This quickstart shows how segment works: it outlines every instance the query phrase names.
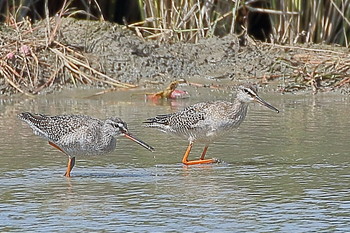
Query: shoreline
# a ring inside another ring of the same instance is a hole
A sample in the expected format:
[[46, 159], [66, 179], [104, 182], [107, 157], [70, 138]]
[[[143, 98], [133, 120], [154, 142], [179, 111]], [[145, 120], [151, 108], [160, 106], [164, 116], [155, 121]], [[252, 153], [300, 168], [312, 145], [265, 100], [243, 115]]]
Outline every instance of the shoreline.
[[84, 85], [102, 88], [132, 89], [136, 87], [141, 87], [149, 89], [166, 87], [173, 80], [198, 78], [200, 83], [217, 83], [217, 79], [232, 82], [250, 82], [259, 84], [263, 86], [268, 84], [277, 85], [276, 91], [285, 92], [311, 91], [313, 94], [340, 89], [344, 89], [348, 92], [350, 81], [350, 49], [342, 47], [316, 44], [312, 45], [284, 45], [270, 44], [249, 40], [247, 45], [241, 46], [236, 35], [229, 35], [221, 38], [215, 37], [202, 39], [196, 44], [179, 42], [171, 44], [154, 41], [144, 41], [131, 31], [113, 23], [79, 20], [63, 17], [60, 27], [51, 44], [47, 44], [47, 33], [45, 22], [40, 22], [33, 25], [23, 25], [19, 33], [22, 39], [18, 39], [18, 32], [2, 25], [4, 37], [1, 48], [1, 71], [0, 93], [7, 96], [20, 93], [30, 96], [45, 93], [49, 93], [67, 86], [79, 87]]

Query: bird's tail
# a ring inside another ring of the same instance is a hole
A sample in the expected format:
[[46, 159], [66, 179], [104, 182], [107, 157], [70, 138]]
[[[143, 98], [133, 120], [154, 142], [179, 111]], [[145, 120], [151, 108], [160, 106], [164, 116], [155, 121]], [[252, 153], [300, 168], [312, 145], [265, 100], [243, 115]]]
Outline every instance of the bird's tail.
[[39, 114], [33, 114], [28, 112], [25, 112], [18, 114], [17, 117], [22, 120], [29, 123], [30, 122], [34, 123], [35, 122], [39, 120], [42, 120], [45, 115]]
[[47, 132], [41, 128], [45, 128], [47, 125], [47, 118], [48, 116], [41, 114], [33, 114], [28, 112], [24, 112], [17, 115], [19, 119], [24, 121], [25, 122], [33, 129], [34, 133], [34, 134], [47, 138], [48, 136]]
[[171, 115], [167, 114], [162, 114], [164, 115], [157, 115], [156, 117], [147, 119], [147, 120], [142, 123], [144, 123], [146, 127], [159, 127], [161, 125], [169, 125], [169, 116]]
[[31, 117], [32, 117], [32, 114], [28, 112], [24, 112], [19, 114], [18, 113], [17, 117], [22, 120], [26, 120]]

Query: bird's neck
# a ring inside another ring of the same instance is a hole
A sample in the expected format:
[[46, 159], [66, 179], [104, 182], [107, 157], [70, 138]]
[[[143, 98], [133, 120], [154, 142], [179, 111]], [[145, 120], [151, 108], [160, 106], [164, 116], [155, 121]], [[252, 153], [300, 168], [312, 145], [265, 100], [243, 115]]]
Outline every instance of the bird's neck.
[[104, 126], [102, 129], [100, 136], [99, 134], [99, 139], [98, 139], [100, 147], [105, 149], [103, 150], [107, 153], [114, 150], [114, 149], [116, 145], [116, 140], [114, 136], [114, 135], [111, 134], [110, 129]]
[[111, 141], [116, 135], [113, 135], [112, 130], [111, 130], [109, 125], [104, 124], [101, 131], [101, 138], [100, 140], [106, 144], [109, 144]]
[[232, 110], [230, 116], [230, 118], [234, 120], [236, 123], [235, 125], [237, 126], [241, 124], [241, 122], [245, 119], [247, 112], [248, 107], [248, 103], [240, 101], [241, 100], [235, 99], [233, 102]]

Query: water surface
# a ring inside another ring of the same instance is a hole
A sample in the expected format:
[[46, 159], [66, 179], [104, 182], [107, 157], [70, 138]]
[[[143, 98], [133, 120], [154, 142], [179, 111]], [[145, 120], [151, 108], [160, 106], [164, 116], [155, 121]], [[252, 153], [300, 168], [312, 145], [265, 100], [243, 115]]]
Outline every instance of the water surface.
[[[34, 99], [16, 98], [1, 100], [0, 105], [0, 165], [0, 232], [32, 231], [41, 232], [59, 232], [66, 230], [76, 232], [99, 231], [140, 232], [350, 232], [350, 171], [349, 148], [350, 126], [349, 115], [350, 109], [349, 98], [344, 95], [331, 93], [312, 96], [308, 94], [290, 95], [263, 93], [259, 95], [282, 111], [278, 114], [257, 104], [251, 105], [246, 119], [238, 130], [212, 144], [206, 156], [220, 158], [223, 162], [218, 164], [187, 167], [179, 163], [187, 146], [187, 141], [167, 135], [154, 129], [143, 128], [140, 122], [159, 113], [170, 113], [196, 102], [206, 100], [231, 98], [228, 93], [217, 91], [198, 92], [195, 98], [180, 101], [146, 102], [139, 91], [127, 92], [114, 92], [96, 97], [87, 97], [97, 90], [67, 90], [54, 95], [40, 96]], [[107, 156], [78, 158], [70, 179], [63, 177], [67, 160], [66, 156], [50, 146], [16, 118], [16, 114], [26, 111], [53, 115], [65, 113], [86, 114], [101, 118], [118, 116], [127, 121], [131, 132], [157, 149], [153, 153], [124, 138], [119, 138], [117, 149]], [[195, 144], [190, 157], [194, 158], [200, 155], [203, 145]]]

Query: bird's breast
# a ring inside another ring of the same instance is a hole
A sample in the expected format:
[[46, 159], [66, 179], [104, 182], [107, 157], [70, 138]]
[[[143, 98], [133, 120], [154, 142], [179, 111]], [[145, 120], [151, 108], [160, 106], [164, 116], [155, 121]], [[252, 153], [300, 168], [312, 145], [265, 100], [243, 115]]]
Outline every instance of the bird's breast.
[[71, 134], [61, 138], [56, 144], [57, 144], [68, 154], [72, 156], [95, 155], [99, 155], [106, 154], [111, 152], [115, 149], [116, 145], [116, 139], [112, 136], [108, 136], [100, 137], [95, 134], [93, 136], [88, 134]]

